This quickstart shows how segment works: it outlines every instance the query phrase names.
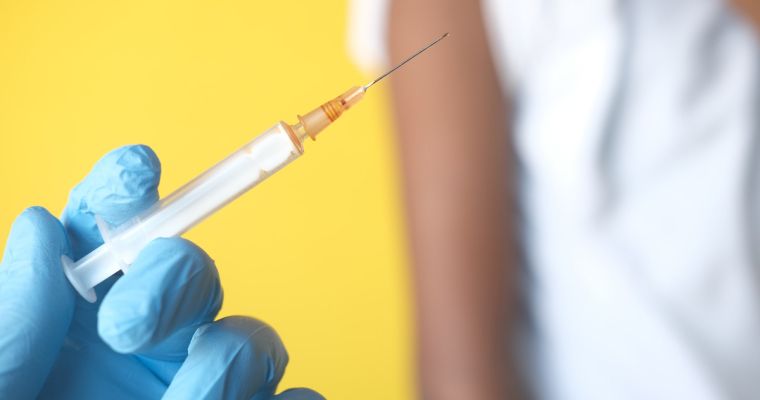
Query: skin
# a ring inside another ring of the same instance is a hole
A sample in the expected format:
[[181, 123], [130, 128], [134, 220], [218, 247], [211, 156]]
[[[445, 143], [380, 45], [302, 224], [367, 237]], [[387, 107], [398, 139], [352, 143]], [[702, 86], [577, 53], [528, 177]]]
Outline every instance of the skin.
[[[451, 36], [427, 54], [409, 65], [390, 82], [404, 179], [404, 188], [417, 310], [420, 391], [424, 399], [500, 399], [524, 397], [512, 355], [507, 346], [513, 330], [517, 306], [516, 282], [515, 201], [512, 195], [515, 180], [509, 124], [509, 104], [500, 88], [482, 19], [480, 2], [476, 0], [394, 0], [391, 7], [389, 37], [391, 62], [396, 63], [440, 33], [451, 32]], [[734, 6], [756, 28], [760, 27], [760, 3], [755, 0], [733, 0]]]
[[753, 25], [755, 29], [760, 29], [760, 3], [756, 0], [733, 0], [732, 2], [734, 5], [747, 20]]
[[507, 344], [516, 304], [513, 235], [512, 162], [506, 116], [507, 104], [501, 93], [482, 23], [480, 6], [477, 1], [445, 0], [407, 0], [393, 2], [391, 10], [390, 56], [395, 63], [441, 33], [452, 32], [451, 36], [406, 67], [403, 74], [397, 74], [391, 82], [405, 180], [404, 187], [415, 279], [421, 388], [423, 399], [503, 399], [514, 392], [515, 384], [505, 377], [514, 377]]

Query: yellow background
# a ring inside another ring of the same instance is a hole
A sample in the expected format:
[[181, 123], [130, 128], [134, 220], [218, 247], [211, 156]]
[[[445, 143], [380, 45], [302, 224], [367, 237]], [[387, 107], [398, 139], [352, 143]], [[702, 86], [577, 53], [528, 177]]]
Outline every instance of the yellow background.
[[[346, 4], [342, 1], [283, 1], [59, 2], [0, 0], [0, 183], [3, 195], [0, 210], [0, 240], [4, 243], [13, 218], [29, 205], [41, 205], [59, 215], [69, 191], [104, 153], [123, 144], [142, 143], [150, 145], [163, 161], [162, 196], [167, 194], [279, 120], [294, 121], [296, 115], [369, 78], [357, 71], [346, 54]], [[199, 244], [217, 261], [225, 290], [223, 315], [244, 314], [261, 318], [277, 328], [292, 357], [282, 387], [311, 386], [331, 399], [412, 399], [409, 296], [395, 162], [385, 92], [381, 87], [307, 148], [305, 156], [186, 235]]]

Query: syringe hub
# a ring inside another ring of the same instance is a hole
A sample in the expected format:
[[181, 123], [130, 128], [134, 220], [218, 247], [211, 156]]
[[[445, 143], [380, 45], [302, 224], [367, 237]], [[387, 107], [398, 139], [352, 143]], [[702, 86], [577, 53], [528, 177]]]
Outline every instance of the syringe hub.
[[365, 85], [351, 88], [341, 95], [317, 108], [303, 116], [298, 115], [299, 123], [293, 126], [289, 126], [291, 139], [299, 150], [303, 152], [303, 143], [306, 137], [311, 137], [314, 141], [318, 134], [343, 114], [347, 110], [360, 101], [363, 97], [367, 89], [379, 82], [404, 65], [436, 44], [450, 35], [446, 33], [430, 43], [382, 75]]
[[341, 95], [327, 102], [303, 116], [298, 115], [299, 123], [292, 127], [297, 138], [302, 144], [307, 136], [314, 140], [319, 133], [336, 120], [347, 110], [360, 101], [363, 97], [366, 91], [365, 87], [353, 87]]

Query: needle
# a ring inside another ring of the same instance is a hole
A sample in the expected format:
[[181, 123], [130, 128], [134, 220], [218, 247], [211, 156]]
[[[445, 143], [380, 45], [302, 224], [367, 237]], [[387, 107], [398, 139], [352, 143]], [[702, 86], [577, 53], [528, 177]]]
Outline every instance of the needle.
[[388, 71], [371, 82], [363, 86], [362, 88], [365, 92], [369, 88], [383, 79], [407, 63], [436, 44], [445, 38], [449, 36], [448, 32], [441, 36], [400, 63]]

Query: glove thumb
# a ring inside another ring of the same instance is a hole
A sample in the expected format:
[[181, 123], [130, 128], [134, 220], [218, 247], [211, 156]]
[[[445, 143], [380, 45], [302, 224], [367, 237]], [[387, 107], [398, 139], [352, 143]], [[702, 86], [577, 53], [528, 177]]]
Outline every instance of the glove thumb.
[[0, 267], [0, 343], [0, 398], [34, 398], [39, 392], [58, 354], [67, 332], [74, 312], [74, 293], [63, 273], [60, 256], [69, 253], [65, 233], [59, 221], [43, 208], [35, 207], [24, 211], [13, 224]]

